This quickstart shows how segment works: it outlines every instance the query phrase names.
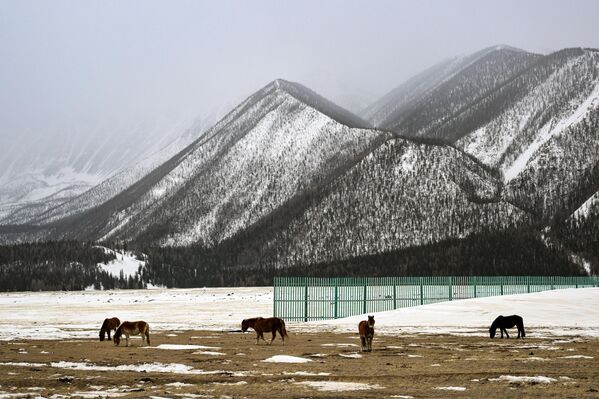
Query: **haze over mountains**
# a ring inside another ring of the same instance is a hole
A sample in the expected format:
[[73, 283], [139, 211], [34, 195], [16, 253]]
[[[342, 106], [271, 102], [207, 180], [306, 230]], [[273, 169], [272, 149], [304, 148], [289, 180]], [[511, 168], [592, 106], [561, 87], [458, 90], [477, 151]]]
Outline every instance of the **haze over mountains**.
[[[587, 273], [599, 267], [598, 238], [599, 200], [599, 52], [594, 49], [566, 49], [542, 56], [507, 46], [494, 46], [469, 55], [444, 61], [415, 76], [354, 115], [298, 83], [277, 79], [254, 93], [209, 129], [196, 125], [160, 156], [125, 169], [85, 192], [2, 213], [2, 239], [6, 243], [34, 240], [63, 239], [128, 242], [141, 248], [194, 248], [197, 265], [174, 264], [172, 257], [161, 263], [211, 273], [206, 269], [214, 263], [230, 271], [291, 270], [319, 265], [346, 265], [363, 258], [375, 265], [379, 256], [390, 256], [398, 262], [412, 249], [451, 244], [459, 257], [474, 257], [471, 247], [511, 245], [524, 236], [534, 249], [528, 273], [546, 273], [546, 259], [553, 257], [564, 273]], [[495, 262], [508, 264], [507, 258], [498, 260], [489, 255], [475, 270], [491, 270]], [[431, 269], [421, 265], [427, 273], [448, 273], [448, 269]], [[492, 273], [508, 272], [498, 266]]]

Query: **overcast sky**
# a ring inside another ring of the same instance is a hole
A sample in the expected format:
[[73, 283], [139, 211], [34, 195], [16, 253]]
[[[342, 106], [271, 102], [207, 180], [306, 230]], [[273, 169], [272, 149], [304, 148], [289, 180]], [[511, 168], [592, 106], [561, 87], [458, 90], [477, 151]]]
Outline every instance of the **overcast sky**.
[[575, 46], [599, 47], [599, 1], [484, 1], [480, 0], [466, 1], [323, 1], [173, 1], [50, 1], [0, 0], [0, 137], [23, 141], [67, 131], [79, 135], [98, 135], [109, 129], [169, 120], [191, 115], [202, 115], [224, 104], [232, 105], [274, 79], [279, 77], [310, 84], [324, 95], [343, 86], [368, 95], [382, 95], [412, 75], [443, 59], [497, 44], [507, 44], [533, 51], [546, 51]]

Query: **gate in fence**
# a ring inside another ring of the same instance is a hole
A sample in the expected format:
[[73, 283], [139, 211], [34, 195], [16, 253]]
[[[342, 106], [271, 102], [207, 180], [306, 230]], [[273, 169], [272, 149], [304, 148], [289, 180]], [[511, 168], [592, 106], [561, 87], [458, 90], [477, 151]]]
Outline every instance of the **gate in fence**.
[[599, 286], [599, 277], [529, 276], [458, 276], [451, 277], [432, 276], [428, 277], [390, 277], [356, 278], [274, 277], [274, 315], [290, 321], [306, 321], [331, 319], [446, 301], [472, 298], [537, 292], [565, 288], [578, 288]]

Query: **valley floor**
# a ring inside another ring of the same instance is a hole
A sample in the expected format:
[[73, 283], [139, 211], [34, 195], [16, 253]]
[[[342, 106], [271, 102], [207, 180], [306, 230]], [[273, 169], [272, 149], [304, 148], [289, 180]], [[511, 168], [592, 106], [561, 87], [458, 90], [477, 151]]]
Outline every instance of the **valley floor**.
[[464, 397], [493, 398], [512, 397], [575, 398], [596, 397], [599, 393], [599, 370], [596, 366], [599, 355], [599, 340], [595, 338], [567, 337], [492, 340], [485, 337], [445, 335], [406, 334], [389, 336], [376, 335], [372, 353], [360, 353], [357, 333], [305, 333], [290, 331], [289, 341], [283, 346], [278, 337], [270, 347], [264, 344], [255, 345], [255, 333], [219, 332], [202, 330], [182, 331], [155, 331], [151, 336], [151, 347], [140, 347], [140, 339], [131, 339], [130, 347], [116, 347], [110, 342], [101, 342], [96, 338], [60, 340], [17, 340], [0, 343], [0, 398], [34, 397], [55, 398], [80, 397], [87, 398], [108, 397], [217, 398], [265, 397], [282, 398], [316, 397], [439, 398]]
[[[284, 347], [278, 337], [272, 346], [256, 345], [254, 332], [239, 333], [242, 318], [272, 315], [273, 304], [272, 287], [244, 287], [233, 288], [176, 289], [27, 293], [0, 293], [0, 398], [135, 397], [191, 398], [210, 397], [281, 397], [393, 397], [397, 398], [474, 397], [597, 397], [599, 393], [599, 312], [598, 308], [599, 288], [568, 289], [529, 294], [455, 301], [376, 313], [374, 353], [361, 353], [356, 328], [361, 316], [336, 320], [305, 323], [288, 322], [289, 340]], [[151, 347], [140, 347], [140, 338], [132, 338], [130, 347], [116, 347], [110, 342], [98, 341], [99, 328], [104, 318], [113, 316], [126, 320], [146, 320], [151, 326]], [[521, 314], [524, 318], [527, 335], [525, 339], [488, 339], [488, 326], [497, 314]]]

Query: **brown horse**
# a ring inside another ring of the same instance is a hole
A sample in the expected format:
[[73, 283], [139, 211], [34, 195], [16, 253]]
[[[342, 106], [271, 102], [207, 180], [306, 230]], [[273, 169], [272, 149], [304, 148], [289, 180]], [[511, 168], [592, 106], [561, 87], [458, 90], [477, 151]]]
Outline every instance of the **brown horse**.
[[374, 334], [374, 325], [375, 323], [374, 316], [368, 316], [368, 320], [364, 320], [360, 322], [358, 326], [359, 334], [361, 342], [361, 351], [365, 351], [372, 352], [372, 342]]
[[150, 345], [149, 326], [145, 321], [139, 321], [131, 322], [125, 321], [118, 327], [114, 335], [113, 340], [116, 346], [119, 346], [122, 335], [125, 335], [126, 341], [126, 346], [128, 346], [128, 342], [130, 335], [141, 335], [142, 341], [142, 346], [144, 343], [144, 337], [147, 345]]
[[276, 337], [276, 334], [278, 331], [283, 341], [283, 346], [285, 343], [285, 339], [288, 335], [285, 327], [285, 323], [282, 319], [274, 317], [268, 318], [257, 317], [257, 318], [244, 319], [241, 324], [241, 328], [243, 332], [247, 332], [248, 328], [253, 328], [256, 332], [257, 336], [257, 340], [256, 344], [258, 345], [260, 338], [266, 342], [263, 335], [264, 332], [272, 332], [272, 336], [271, 341], [267, 344], [272, 344], [272, 343]]
[[120, 324], [120, 320], [118, 318], [114, 317], [112, 318], [106, 318], [103, 323], [100, 330], [99, 337], [100, 341], [104, 341], [106, 333], [108, 336], [108, 340], [112, 340], [110, 334], [111, 330], [116, 330]]

